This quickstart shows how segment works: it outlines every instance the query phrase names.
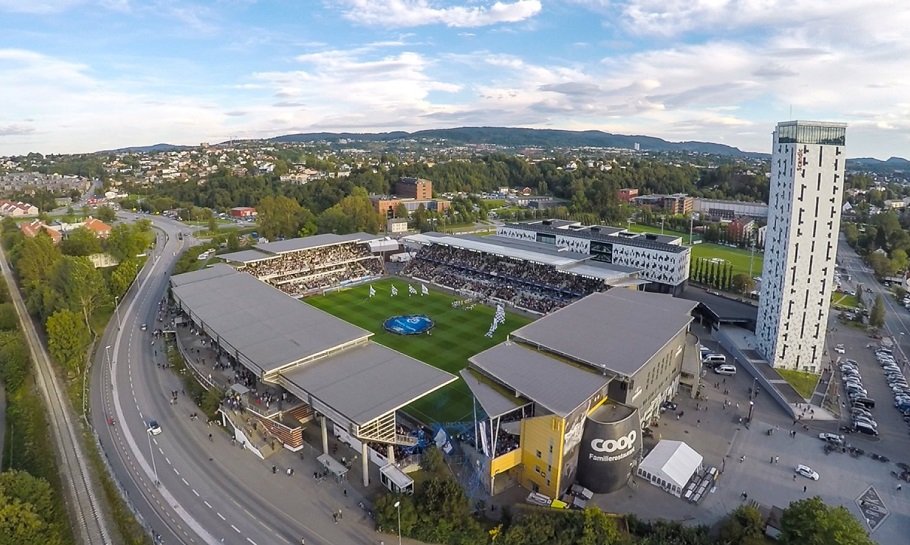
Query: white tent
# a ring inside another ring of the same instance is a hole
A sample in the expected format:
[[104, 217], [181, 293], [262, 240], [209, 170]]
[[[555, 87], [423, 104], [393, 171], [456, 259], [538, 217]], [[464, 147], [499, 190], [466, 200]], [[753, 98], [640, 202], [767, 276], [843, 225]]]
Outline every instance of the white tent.
[[674, 495], [679, 497], [691, 477], [702, 465], [703, 457], [682, 441], [662, 440], [655, 447], [645, 458], [638, 467], [637, 473], [640, 477]]

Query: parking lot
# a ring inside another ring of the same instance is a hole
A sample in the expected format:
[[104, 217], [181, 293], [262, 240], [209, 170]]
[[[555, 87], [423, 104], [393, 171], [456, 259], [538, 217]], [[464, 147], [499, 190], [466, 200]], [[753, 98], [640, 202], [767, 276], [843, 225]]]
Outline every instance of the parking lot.
[[[817, 437], [822, 432], [844, 433], [837, 429], [847, 421], [802, 421], [797, 424], [767, 395], [759, 394], [755, 400], [752, 425], [747, 428], [739, 419], [748, 417], [750, 388], [754, 385], [752, 377], [740, 368], [736, 376], [721, 376], [707, 370], [703, 379], [705, 401], [677, 395], [678, 410], [664, 413], [648, 446], [660, 439], [684, 440], [703, 456], [705, 464], [718, 467], [722, 472], [715, 489], [698, 506], [688, 503], [642, 481], [612, 494], [596, 496], [595, 502], [606, 511], [636, 513], [645, 518], [661, 518], [713, 525], [743, 502], [742, 494], [746, 492], [749, 501], [785, 507], [792, 501], [817, 495], [830, 505], [843, 505], [861, 521], [867, 520], [873, 539], [882, 544], [903, 543], [910, 529], [910, 489], [899, 491], [891, 472], [896, 470], [895, 462], [910, 462], [910, 436], [907, 425], [893, 405], [891, 391], [869, 345], [877, 342], [860, 329], [834, 327], [829, 345], [844, 343], [845, 354], [838, 356], [857, 360], [868, 395], [878, 401], [872, 412], [879, 425], [880, 437], [848, 434], [845, 441], [864, 450], [864, 455], [855, 457], [843, 452], [825, 453], [825, 442]], [[794, 474], [798, 464], [807, 465], [820, 475], [818, 482]], [[724, 352], [700, 330], [704, 343], [715, 352]], [[888, 464], [871, 459], [870, 452], [890, 457]]]

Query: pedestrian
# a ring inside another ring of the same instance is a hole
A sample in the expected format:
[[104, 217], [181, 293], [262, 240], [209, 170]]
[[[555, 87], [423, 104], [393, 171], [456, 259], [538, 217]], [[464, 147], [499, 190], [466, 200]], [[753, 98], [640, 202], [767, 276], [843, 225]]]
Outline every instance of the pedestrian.
[[793, 476], [793, 481], [797, 481], [796, 480], [797, 477], [795, 473]]
[[897, 484], [897, 488], [896, 486], [897, 491], [901, 491], [902, 489], [902, 484], [898, 483], [900, 484]]
[[770, 460], [770, 463], [773, 464], [774, 462], [774, 457], [772, 456]]
[[338, 520], [338, 514], [333, 512], [332, 516], [334, 524], [336, 524], [337, 526]]
[[347, 492], [346, 488], [344, 489], [343, 490], [343, 496], [346, 497], [347, 497]]
[[774, 463], [779, 463], [779, 456], [775, 456], [774, 459]]
[[745, 459], [745, 455], [742, 455], [739, 460], [741, 464], [742, 463], [743, 463]]
[[807, 491], [807, 487], [805, 484], [803, 488], [803, 493], [806, 493]]
[[342, 509], [340, 508], [339, 507], [338, 513], [338, 517], [339, 519], [343, 519], [342, 513]]

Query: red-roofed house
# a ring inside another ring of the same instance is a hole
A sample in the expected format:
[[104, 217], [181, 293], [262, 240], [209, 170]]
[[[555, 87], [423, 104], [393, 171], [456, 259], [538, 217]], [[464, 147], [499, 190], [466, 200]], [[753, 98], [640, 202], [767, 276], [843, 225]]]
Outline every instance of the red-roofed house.
[[54, 244], [58, 244], [62, 238], [62, 234], [58, 231], [51, 228], [38, 219], [27, 222], [23, 222], [18, 226], [24, 235], [29, 238], [33, 238], [43, 231], [49, 236], [50, 236]]
[[84, 227], [94, 233], [97, 238], [106, 239], [110, 234], [111, 230], [111, 226], [93, 217], [90, 217], [84, 221]]
[[15, 202], [7, 200], [0, 200], [0, 215], [7, 217], [25, 217], [36, 216], [40, 213], [36, 206], [22, 202]]

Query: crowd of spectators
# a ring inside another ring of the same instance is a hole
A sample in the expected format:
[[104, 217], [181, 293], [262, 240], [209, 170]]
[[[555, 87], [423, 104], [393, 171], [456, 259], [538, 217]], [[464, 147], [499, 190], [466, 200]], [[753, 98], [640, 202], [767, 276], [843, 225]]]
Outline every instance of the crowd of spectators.
[[433, 282], [456, 290], [470, 292], [480, 297], [500, 299], [518, 307], [540, 313], [547, 313], [562, 307], [582, 297], [604, 289], [604, 282], [562, 271], [553, 266], [539, 264], [468, 250], [433, 244], [421, 248], [404, 270], [404, 274]]
[[383, 265], [379, 257], [373, 255], [365, 244], [353, 242], [286, 253], [270, 259], [249, 263], [242, 267], [245, 271], [293, 296], [299, 296], [337, 286], [345, 282], [383, 274]]

